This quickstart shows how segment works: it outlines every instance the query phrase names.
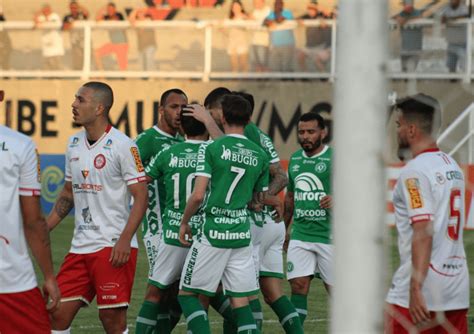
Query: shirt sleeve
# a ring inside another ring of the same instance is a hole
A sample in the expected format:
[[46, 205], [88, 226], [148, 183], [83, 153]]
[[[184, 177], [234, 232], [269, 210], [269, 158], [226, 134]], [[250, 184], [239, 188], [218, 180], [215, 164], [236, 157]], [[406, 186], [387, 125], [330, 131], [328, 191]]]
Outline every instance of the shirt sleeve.
[[123, 179], [126, 181], [127, 185], [146, 181], [145, 172], [139, 153], [138, 148], [131, 140], [122, 144], [119, 151], [120, 157], [120, 163], [122, 175]]
[[145, 169], [146, 175], [147, 175], [153, 179], [158, 179], [161, 174], [162, 176], [163, 172], [163, 167], [162, 169], [163, 163], [167, 160], [166, 158], [168, 150], [168, 148], [159, 152], [159, 153], [152, 157], [148, 165], [147, 165]]
[[19, 192], [21, 196], [39, 196], [41, 188], [40, 179], [40, 164], [38, 152], [35, 145], [33, 141], [29, 141], [23, 153], [20, 169], [20, 177]]
[[402, 194], [407, 210], [409, 220], [411, 224], [423, 221], [433, 220], [435, 211], [433, 207], [434, 205], [434, 200], [430, 182], [427, 176], [418, 171], [410, 170], [406, 170], [400, 175], [400, 179], [402, 190]]
[[267, 191], [268, 190], [269, 178], [269, 164], [267, 159], [265, 159], [261, 174], [260, 174], [255, 186], [254, 191], [257, 192]]
[[209, 178], [211, 178], [212, 172], [212, 155], [208, 143], [203, 143], [202, 145], [201, 143], [198, 153], [198, 158], [196, 167], [196, 171], [195, 175], [198, 176], [203, 176]]

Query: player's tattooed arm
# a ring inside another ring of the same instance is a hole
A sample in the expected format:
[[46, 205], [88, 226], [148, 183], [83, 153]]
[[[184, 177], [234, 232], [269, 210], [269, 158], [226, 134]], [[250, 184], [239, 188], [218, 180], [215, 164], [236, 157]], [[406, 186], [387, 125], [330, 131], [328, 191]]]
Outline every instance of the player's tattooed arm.
[[62, 190], [55, 204], [53, 209], [47, 219], [47, 224], [50, 231], [57, 225], [67, 216], [74, 206], [73, 193], [72, 188], [72, 184], [70, 181], [66, 181]]
[[266, 205], [270, 206], [274, 208], [274, 211], [272, 212], [272, 216], [276, 222], [279, 222], [283, 216], [283, 206], [281, 201], [279, 197], [275, 195], [270, 195], [267, 190], [266, 192], [258, 192], [257, 195], [258, 201], [263, 204]]
[[271, 195], [276, 195], [286, 187], [288, 183], [288, 178], [286, 173], [283, 169], [280, 163], [281, 162], [275, 162], [270, 165], [269, 168], [271, 183], [270, 181], [268, 192]]
[[283, 214], [285, 225], [287, 229], [291, 222], [294, 210], [294, 193], [289, 191], [288, 190], [285, 196], [284, 207], [284, 214]]

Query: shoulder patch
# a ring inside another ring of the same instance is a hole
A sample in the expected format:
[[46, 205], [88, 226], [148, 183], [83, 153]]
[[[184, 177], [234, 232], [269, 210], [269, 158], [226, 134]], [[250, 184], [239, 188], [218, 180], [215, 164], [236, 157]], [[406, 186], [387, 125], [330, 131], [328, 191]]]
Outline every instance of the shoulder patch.
[[144, 170], [144, 168], [141, 160], [139, 154], [138, 149], [135, 147], [131, 147], [130, 150], [134, 159], [135, 164], [138, 172], [143, 172]]
[[419, 182], [418, 178], [409, 178], [405, 180], [405, 184], [408, 192], [410, 204], [411, 209], [418, 209], [423, 207], [423, 201], [420, 193], [419, 186]]

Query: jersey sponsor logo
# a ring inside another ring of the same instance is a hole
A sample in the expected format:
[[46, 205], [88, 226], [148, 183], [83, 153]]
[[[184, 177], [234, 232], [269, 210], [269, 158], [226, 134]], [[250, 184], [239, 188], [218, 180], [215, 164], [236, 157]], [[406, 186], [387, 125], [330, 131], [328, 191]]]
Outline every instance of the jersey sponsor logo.
[[237, 218], [235, 217], [244, 217], [248, 215], [248, 213], [247, 209], [236, 209], [236, 210], [224, 208], [215, 207], [211, 207], [211, 214], [218, 216], [224, 216]]
[[248, 149], [242, 148], [238, 148], [237, 152], [225, 147], [226, 146], [222, 145], [223, 150], [221, 155], [221, 159], [224, 160], [228, 161], [241, 163], [246, 165], [257, 166], [258, 164], [258, 159], [254, 154], [254, 152]]
[[7, 147], [6, 146], [7, 143], [5, 142], [0, 142], [1, 151], [9, 151]]
[[87, 170], [81, 170], [82, 175], [85, 180], [89, 174], [89, 171]]
[[218, 240], [246, 240], [250, 239], [251, 235], [249, 230], [245, 232], [229, 232], [231, 231], [220, 232], [216, 230], [210, 230], [209, 232], [209, 236], [211, 239]]
[[40, 184], [41, 182], [41, 175], [40, 158], [39, 153], [37, 149], [35, 147], [35, 151], [37, 160], [37, 167], [36, 165], [37, 172], [37, 180]]
[[191, 167], [192, 168], [196, 168], [197, 163], [196, 156], [198, 154], [187, 154], [185, 158], [180, 158], [172, 153], [171, 154], [171, 159], [170, 157], [169, 167], [172, 168], [187, 168]]
[[99, 288], [103, 291], [110, 291], [114, 289], [116, 289], [120, 287], [120, 284], [115, 282], [108, 282], [99, 286]]
[[179, 240], [179, 234], [175, 232], [174, 232], [171, 230], [166, 230], [165, 235], [166, 238], [168, 239]]
[[78, 230], [80, 231], [87, 230], [99, 230], [100, 228], [100, 226], [94, 225], [93, 219], [90, 211], [89, 207], [85, 207], [87, 208], [83, 208], [81, 212], [81, 215], [85, 224], [81, 224], [78, 226]]
[[300, 165], [294, 165], [291, 167], [291, 171], [294, 172], [298, 172], [300, 168]]
[[191, 251], [191, 255], [187, 265], [185, 274], [183, 282], [183, 284], [188, 285], [192, 284], [191, 283], [192, 276], [196, 262], [198, 254], [198, 251], [194, 246]]
[[74, 137], [72, 141], [73, 146], [74, 145], [78, 144], [79, 140], [79, 138], [78, 137]]
[[102, 154], [98, 154], [94, 159], [94, 167], [97, 169], [102, 169], [106, 164], [106, 159], [104, 155]]
[[134, 160], [136, 167], [137, 171], [141, 173], [142, 172], [144, 171], [144, 168], [141, 160], [140, 157], [138, 150], [136, 147], [131, 147], [130, 150], [134, 159]]
[[437, 172], [435, 176], [436, 177], [436, 181], [440, 184], [444, 184], [445, 180], [445, 179], [441, 173]]
[[73, 157], [69, 159], [69, 162], [72, 162], [79, 161], [79, 157]]
[[447, 180], [461, 180], [461, 182], [464, 178], [463, 177], [463, 173], [459, 171], [455, 170], [450, 171], [446, 172], [446, 176]]
[[50, 203], [54, 203], [60, 192], [62, 188], [61, 186], [63, 182], [64, 178], [64, 174], [62, 170], [56, 166], [52, 165], [45, 168], [42, 174], [42, 195], [45, 200]]
[[318, 173], [323, 173], [327, 170], [327, 166], [326, 163], [322, 162], [319, 162], [315, 167], [315, 171]]
[[410, 201], [410, 205], [412, 209], [418, 209], [423, 207], [423, 202], [419, 189], [419, 182], [418, 178], [408, 178], [405, 182], [408, 192]]
[[98, 184], [80, 183], [81, 184], [76, 183], [74, 184], [73, 185], [73, 190], [78, 193], [83, 192], [87, 193], [88, 192], [96, 193], [102, 191], [103, 187], [102, 185]]
[[315, 175], [311, 173], [306, 172], [299, 175], [295, 178], [295, 189], [298, 191], [295, 191], [295, 201], [310, 201], [319, 200], [326, 195], [323, 184], [319, 178]]

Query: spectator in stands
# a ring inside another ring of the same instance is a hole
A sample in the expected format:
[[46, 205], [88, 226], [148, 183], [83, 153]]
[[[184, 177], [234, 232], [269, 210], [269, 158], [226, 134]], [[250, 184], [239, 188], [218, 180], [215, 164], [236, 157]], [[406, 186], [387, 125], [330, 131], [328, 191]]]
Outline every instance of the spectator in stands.
[[441, 13], [441, 21], [446, 24], [446, 38], [448, 43], [447, 54], [447, 66], [450, 72], [456, 72], [458, 62], [461, 68], [464, 68], [465, 64], [466, 54], [467, 29], [465, 24], [456, 24], [455, 20], [462, 18], [467, 18], [469, 15], [469, 11], [466, 5], [460, 2], [462, 0], [450, 0], [449, 4], [442, 8]]
[[395, 15], [394, 18], [400, 26], [401, 42], [401, 49], [400, 53], [402, 69], [403, 73], [407, 71], [412, 72], [416, 69], [420, 57], [420, 53], [422, 49], [423, 29], [421, 25], [411, 26], [406, 26], [406, 23], [414, 19], [422, 17], [423, 11], [414, 7], [413, 0], [404, 0], [404, 6], [401, 12]]
[[[109, 32], [110, 41], [99, 48], [95, 52], [95, 58], [98, 69], [103, 70], [102, 58], [107, 55], [112, 54], [116, 55], [118, 65], [120, 70], [126, 70], [128, 65], [128, 44], [126, 35], [124, 29], [111, 29]], [[115, 3], [109, 2], [106, 6], [100, 10], [96, 17], [96, 21], [123, 21], [124, 17], [121, 13], [117, 11]]]
[[[238, 71], [247, 72], [248, 70], [248, 49], [249, 51], [246, 28], [242, 27], [232, 27], [228, 29], [228, 44], [227, 51], [230, 57], [231, 61], [232, 72], [240, 72]], [[249, 18], [240, 0], [233, 0], [230, 7], [229, 16], [229, 20], [236, 22], [242, 22]]]
[[70, 40], [72, 48], [72, 66], [74, 70], [78, 70], [82, 69], [83, 65], [84, 53], [84, 32], [81, 28], [80, 30], [74, 29], [74, 22], [80, 20], [87, 20], [89, 16], [89, 13], [87, 9], [79, 4], [76, 0], [72, 0], [69, 5], [70, 13], [64, 16], [63, 21], [63, 30], [70, 31]]
[[274, 70], [284, 72], [293, 70], [293, 63], [295, 42], [294, 31], [294, 26], [291, 22], [294, 18], [291, 11], [284, 9], [284, 4], [283, 0], [275, 0], [274, 5], [274, 9], [265, 20], [264, 24], [270, 28], [271, 53], [272, 61], [274, 65]]
[[259, 30], [254, 31], [252, 41], [252, 47], [251, 47], [254, 59], [255, 66], [255, 70], [258, 72], [268, 71], [268, 60], [269, 38], [267, 28], [263, 26], [264, 21], [271, 11], [270, 7], [265, 4], [265, 0], [254, 0], [254, 9], [251, 15], [251, 19], [256, 21], [262, 26]]
[[[62, 58], [64, 55], [63, 39], [57, 28], [49, 28], [45, 30], [44, 29], [41, 40], [43, 61], [43, 68], [46, 70], [58, 70], [62, 68]], [[45, 23], [56, 23], [60, 26], [61, 20], [58, 14], [53, 12], [49, 4], [43, 4], [41, 10], [35, 14], [34, 18], [35, 28], [40, 27]]]
[[[3, 30], [0, 30], [0, 69], [6, 70], [10, 69], [10, 56], [12, 49], [11, 40], [7, 31]], [[3, 8], [0, 4], [0, 22], [2, 22], [6, 21], [6, 20], [3, 13]]]
[[[305, 28], [306, 36], [306, 40], [305, 47], [297, 51], [298, 62], [301, 70], [306, 71], [306, 59], [308, 58], [313, 61], [317, 69], [321, 72], [327, 72], [326, 65], [330, 58], [331, 54], [331, 47], [332, 39], [331, 26], [327, 25], [323, 20], [319, 26], [309, 26]], [[301, 25], [304, 20], [318, 20], [331, 18], [329, 14], [325, 14], [323, 11], [319, 10], [317, 1], [313, 0], [307, 5], [307, 12], [298, 18]]]
[[[137, 30], [138, 49], [140, 54], [140, 60], [142, 65], [142, 69], [146, 71], [151, 71], [155, 70], [155, 54], [157, 49], [155, 32], [153, 28], [141, 28]], [[129, 15], [129, 19], [132, 25], [134, 25], [136, 21], [155, 20], [161, 20], [161, 15], [157, 7], [161, 0], [145, 0], [146, 7], [134, 9]]]

